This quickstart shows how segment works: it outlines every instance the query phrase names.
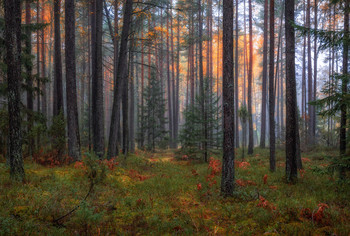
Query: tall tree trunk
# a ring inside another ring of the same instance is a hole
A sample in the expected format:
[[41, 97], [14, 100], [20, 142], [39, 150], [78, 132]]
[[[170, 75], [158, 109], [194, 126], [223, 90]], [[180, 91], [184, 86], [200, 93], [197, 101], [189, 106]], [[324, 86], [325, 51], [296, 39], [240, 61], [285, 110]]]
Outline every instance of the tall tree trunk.
[[61, 46], [61, 41], [60, 16], [61, 0], [54, 0], [54, 99], [53, 116], [57, 116], [58, 115], [62, 112], [63, 115], [64, 113], [63, 102], [63, 90], [62, 73], [62, 69]]
[[141, 114], [140, 129], [141, 127], [140, 136], [140, 148], [143, 148], [144, 146], [144, 55], [143, 30], [143, 26], [141, 29]]
[[[344, 25], [344, 32], [346, 32], [344, 41], [343, 52], [343, 75], [347, 75], [348, 73], [348, 51], [349, 47], [348, 43], [349, 37], [348, 39], [349, 25], [349, 0], [346, 0], [345, 3]], [[344, 155], [346, 152], [346, 129], [347, 121], [346, 123], [347, 117], [347, 106], [344, 104], [342, 104], [341, 109], [340, 131], [340, 155]], [[347, 80], [343, 80], [342, 83], [342, 92], [343, 100], [344, 98], [348, 92], [347, 88], [348, 84]], [[340, 178], [344, 177], [344, 171], [342, 168], [340, 171]]]
[[134, 117], [135, 119], [135, 88], [134, 83], [135, 79], [134, 70], [134, 52], [133, 54], [134, 46], [134, 38], [131, 43], [130, 52], [130, 72], [129, 87], [130, 91], [129, 94], [130, 99], [129, 110], [129, 115], [130, 119], [129, 126], [129, 135], [130, 151], [133, 152], [135, 151], [135, 128], [134, 126], [135, 122]]
[[[117, 136], [119, 127], [120, 128], [116, 118], [120, 112], [120, 104], [123, 96], [127, 96], [127, 92], [122, 90], [127, 90], [127, 86], [124, 85], [127, 83], [128, 74], [127, 57], [128, 45], [127, 47], [130, 26], [131, 24], [132, 7], [133, 1], [131, 0], [126, 0], [124, 11], [124, 15], [122, 33], [121, 37], [118, 64], [118, 73], [116, 86], [114, 88], [114, 93], [113, 102], [111, 123], [109, 139], [107, 156], [110, 158], [115, 157], [118, 153], [118, 143]], [[128, 125], [127, 120], [123, 120], [124, 125]], [[127, 114], [127, 109], [123, 112]], [[122, 105], [126, 106], [127, 104]]]
[[[306, 99], [306, 37], [304, 34], [303, 39], [303, 45], [302, 64], [302, 116], [304, 121], [303, 126], [303, 131], [304, 129], [303, 137], [304, 135], [306, 141], [307, 137], [307, 122]], [[304, 13], [304, 20], [306, 23], [306, 16], [305, 12], [306, 12], [305, 0], [303, 5], [304, 7], [303, 11]]]
[[172, 112], [172, 98], [171, 91], [172, 91], [171, 87], [170, 68], [170, 58], [169, 36], [169, 12], [167, 15], [167, 30], [166, 43], [167, 53], [166, 57], [167, 65], [167, 91], [168, 105], [168, 109], [169, 127], [169, 144], [172, 149], [173, 135], [173, 124], [172, 117], [173, 119]]
[[[317, 84], [317, 56], [318, 58], [317, 51], [317, 35], [316, 38], [314, 40], [314, 75], [313, 92], [313, 96], [314, 100], [316, 100]], [[316, 140], [316, 108], [314, 105], [313, 110], [313, 130], [314, 143]], [[317, 12], [318, 12], [317, 4], [317, 0], [314, 0], [314, 18], [315, 30], [317, 30], [318, 26]]]
[[76, 87], [76, 67], [75, 44], [75, 0], [65, 0], [65, 59], [66, 67], [66, 94], [67, 116], [68, 145], [68, 155], [76, 161], [81, 159], [80, 146], [80, 138], [78, 116], [77, 96]]
[[[45, 43], [46, 45], [45, 38], [45, 29], [44, 27], [41, 31], [41, 41], [42, 39], [41, 46], [41, 71], [42, 77], [46, 77], [46, 50]], [[46, 88], [47, 86], [45, 82], [42, 84], [41, 92], [42, 90], [42, 105], [41, 103], [42, 108], [41, 109], [43, 114], [46, 119], [47, 117], [47, 93]], [[42, 5], [42, 8], [41, 21], [43, 25], [45, 22], [44, 18], [45, 14], [45, 10], [44, 1]]]
[[[27, 90], [27, 107], [28, 111], [27, 120], [28, 123], [27, 132], [31, 132], [31, 130], [33, 126], [33, 83], [32, 68], [33, 70], [32, 60], [29, 61], [25, 63], [26, 75], [26, 82], [28, 87]], [[25, 32], [27, 36], [25, 51], [26, 55], [31, 55], [32, 53], [32, 46], [31, 31], [29, 27], [28, 27]], [[26, 11], [25, 22], [28, 26], [31, 22], [31, 13], [30, 0], [26, 0], [25, 5]], [[35, 151], [34, 140], [31, 134], [29, 137], [28, 143], [29, 143], [28, 147], [29, 155], [32, 156], [34, 149]]]
[[[173, 118], [172, 116], [173, 126], [172, 124], [173, 131], [172, 144], [172, 148], [174, 148], [177, 146], [175, 136], [175, 129], [176, 117], [175, 119], [176, 113], [176, 90], [175, 79], [176, 81], [175, 74], [175, 61], [174, 42], [173, 23], [173, 13], [171, 8], [170, 20], [171, 36], [171, 48], [172, 74], [172, 81], [171, 79], [172, 85], [172, 112]], [[171, 7], [172, 5], [172, 0], [171, 2]]]
[[180, 79], [180, 15], [178, 12], [177, 25], [177, 53], [176, 72], [176, 96], [175, 101], [176, 107], [175, 111], [174, 130], [175, 148], [177, 148], [178, 133], [179, 121], [179, 114], [180, 110], [179, 99]]
[[199, 68], [200, 98], [201, 114], [204, 120], [203, 129], [203, 135], [204, 139], [202, 143], [202, 147], [204, 150], [204, 159], [207, 163], [208, 159], [207, 142], [208, 135], [207, 124], [206, 108], [205, 110], [206, 98], [205, 100], [206, 92], [204, 86], [203, 64], [203, 59], [202, 38], [203, 31], [202, 20], [202, 11], [201, 0], [198, 0], [198, 11], [199, 31]]
[[[238, 0], [236, 0], [235, 19], [235, 66], [235, 70], [234, 74], [235, 78], [235, 126], [236, 124], [235, 131], [235, 147], [238, 148], [239, 146], [239, 118], [238, 113], [239, 107], [238, 100], [239, 102], [238, 96], [239, 98], [239, 89], [238, 85], [239, 71], [239, 66], [238, 59], [239, 61], [238, 42], [239, 38], [238, 17], [238, 10], [239, 4]], [[219, 72], [219, 67], [217, 69]]]
[[92, 45], [92, 118], [93, 140], [93, 150], [101, 159], [104, 154], [104, 119], [103, 88], [102, 53], [102, 20], [103, 2], [99, 0], [93, 0], [94, 5], [92, 13], [92, 21]]
[[294, 21], [294, 12], [295, 6], [294, 0], [285, 0], [285, 27], [286, 49], [286, 125], [287, 123], [286, 130], [286, 178], [288, 182], [292, 182], [296, 181], [297, 177], [297, 160], [296, 156], [297, 154], [296, 150], [297, 136], [296, 134], [297, 130], [297, 123], [296, 110], [297, 106], [296, 99], [296, 90], [295, 67], [295, 30], [293, 25]]
[[[311, 49], [311, 35], [308, 31], [307, 36], [307, 51], [308, 61], [307, 65], [308, 77], [308, 103], [309, 103], [314, 100], [313, 99], [313, 91], [312, 74], [312, 70]], [[314, 144], [313, 129], [314, 122], [313, 121], [313, 106], [309, 104], [308, 105], [308, 142], [309, 146]], [[306, 17], [306, 27], [309, 28], [311, 27], [310, 20], [310, 9], [311, 7], [310, 0], [307, 0]]]
[[264, 32], [263, 53], [263, 64], [262, 85], [262, 97], [261, 118], [261, 131], [260, 148], [265, 148], [266, 128], [266, 113], [267, 85], [267, 53], [268, 29], [268, 0], [264, 0]]
[[275, 51], [274, 44], [274, 26], [275, 28], [274, 19], [274, 0], [270, 0], [270, 34], [269, 67], [269, 126], [270, 132], [269, 130], [270, 140], [270, 171], [274, 172], [276, 170], [275, 145], [275, 107], [274, 74], [274, 49]]
[[234, 87], [233, 68], [234, 64], [233, 59], [233, 0], [223, 0], [223, 87], [222, 85], [223, 93], [223, 130], [224, 134], [223, 141], [223, 156], [222, 171], [221, 190], [221, 194], [225, 196], [232, 196], [234, 188], [234, 178], [235, 174], [234, 169], [234, 159], [235, 155], [234, 144], [234, 129], [235, 125], [234, 120]]
[[22, 149], [21, 119], [20, 110], [20, 85], [22, 80], [21, 75], [21, 4], [20, 0], [4, 0], [5, 22], [5, 30], [4, 34], [5, 38], [6, 56], [5, 61], [7, 65], [8, 112], [9, 116], [8, 131], [8, 149], [7, 153], [10, 165], [10, 172], [11, 178], [19, 181], [23, 181], [25, 177], [25, 174], [23, 166]]
[[253, 53], [252, 26], [252, 5], [251, 0], [249, 0], [249, 60], [248, 81], [248, 113], [249, 133], [248, 154], [253, 154], [254, 140], [253, 135], [253, 130], [252, 109], [252, 92], [253, 62]]
[[[41, 86], [40, 82], [41, 78], [40, 61], [40, 31], [38, 28], [36, 31], [37, 40], [36, 41], [36, 49], [37, 56], [36, 54], [37, 64], [37, 111], [40, 112], [41, 112], [40, 106], [41, 102], [41, 95], [40, 90], [41, 92]], [[37, 12], [36, 23], [39, 24], [40, 22], [40, 0], [37, 0], [37, 6], [36, 8]], [[37, 144], [39, 147], [40, 143], [40, 133], [38, 133], [37, 138]]]

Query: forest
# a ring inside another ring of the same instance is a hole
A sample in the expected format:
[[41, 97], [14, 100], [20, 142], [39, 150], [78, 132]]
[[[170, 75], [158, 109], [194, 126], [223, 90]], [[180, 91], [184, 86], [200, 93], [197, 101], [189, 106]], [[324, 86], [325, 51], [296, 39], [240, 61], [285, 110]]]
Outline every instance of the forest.
[[0, 0], [0, 235], [350, 235], [350, 141], [349, 24], [350, 0]]

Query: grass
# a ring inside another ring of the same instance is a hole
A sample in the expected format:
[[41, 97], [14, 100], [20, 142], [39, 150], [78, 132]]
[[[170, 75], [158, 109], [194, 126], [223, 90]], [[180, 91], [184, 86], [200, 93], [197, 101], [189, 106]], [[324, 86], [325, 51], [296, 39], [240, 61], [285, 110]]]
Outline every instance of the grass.
[[[220, 195], [220, 173], [212, 173], [207, 163], [201, 163], [175, 159], [172, 150], [152, 154], [139, 151], [123, 160], [112, 170], [106, 168], [106, 175], [102, 182], [96, 184], [86, 200], [82, 201], [89, 189], [88, 169], [81, 163], [60, 167], [48, 168], [29, 161], [25, 161], [26, 179], [25, 184], [13, 182], [9, 179], [9, 173], [3, 159], [0, 165], [0, 235], [15, 235], [22, 234], [29, 235], [48, 234], [53, 235], [72, 234], [101, 235], [161, 235], [178, 234], [259, 235], [263, 234], [276, 235], [350, 235], [350, 227], [349, 184], [339, 182], [324, 171], [327, 164], [325, 156], [334, 154], [333, 152], [319, 150], [301, 155], [304, 159], [304, 170], [301, 174], [298, 183], [293, 186], [284, 182], [284, 153], [280, 149], [277, 153], [277, 172], [271, 173], [268, 169], [268, 150], [256, 149], [254, 155], [245, 158], [243, 165], [238, 155], [236, 165], [236, 188], [234, 198], [223, 199]], [[78, 205], [81, 206], [71, 214], [55, 224], [52, 222]], [[320, 219], [316, 217], [321, 203], [328, 204], [324, 208]], [[101, 166], [96, 167], [97, 172], [101, 174]]]

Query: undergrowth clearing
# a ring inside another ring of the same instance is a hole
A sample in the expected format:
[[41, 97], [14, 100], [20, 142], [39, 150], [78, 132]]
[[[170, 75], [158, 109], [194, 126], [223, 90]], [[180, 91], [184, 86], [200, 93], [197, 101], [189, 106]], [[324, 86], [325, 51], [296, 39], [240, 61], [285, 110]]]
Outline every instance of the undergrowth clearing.
[[[277, 170], [274, 174], [268, 171], [268, 150], [256, 150], [255, 154], [244, 159], [236, 158], [236, 189], [234, 198], [224, 199], [220, 196], [220, 158], [212, 157], [209, 164], [175, 157], [173, 150], [163, 151], [153, 154], [140, 151], [127, 157], [99, 164], [105, 166], [106, 175], [102, 182], [95, 184], [84, 202], [82, 201], [89, 191], [90, 184], [86, 162], [78, 162], [66, 166], [49, 168], [29, 161], [25, 161], [26, 180], [24, 184], [11, 181], [3, 157], [0, 164], [0, 235], [26, 234], [30, 235], [43, 234], [58, 235], [62, 234], [113, 235], [130, 235], [199, 234], [222, 235], [231, 234], [247, 235], [267, 233], [271, 235], [350, 235], [349, 183], [339, 183], [336, 178], [325, 171], [328, 164], [326, 157], [334, 152], [321, 151], [303, 154], [304, 170], [300, 171], [298, 184], [292, 185], [286, 184], [283, 177], [285, 170], [283, 151], [277, 151]], [[54, 221], [72, 210], [79, 204], [79, 208], [59, 221]]]

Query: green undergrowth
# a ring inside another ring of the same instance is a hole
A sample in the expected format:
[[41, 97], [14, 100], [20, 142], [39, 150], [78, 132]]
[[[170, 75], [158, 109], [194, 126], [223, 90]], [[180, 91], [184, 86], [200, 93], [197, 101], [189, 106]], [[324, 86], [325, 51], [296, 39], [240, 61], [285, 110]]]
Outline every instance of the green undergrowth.
[[[299, 174], [299, 181], [294, 186], [284, 182], [284, 152], [280, 150], [277, 154], [277, 172], [271, 173], [268, 169], [268, 150], [256, 149], [254, 155], [246, 157], [244, 161], [239, 158], [240, 150], [237, 151], [236, 166], [236, 186], [234, 197], [223, 199], [220, 195], [220, 158], [214, 157], [210, 163], [193, 162], [174, 158], [174, 151], [164, 151], [153, 154], [140, 151], [110, 163], [102, 163], [91, 167], [88, 161], [74, 163], [68, 166], [56, 167], [46, 167], [25, 160], [26, 179], [25, 183], [11, 182], [4, 158], [0, 164], [0, 235], [63, 235], [167, 235], [171, 234], [198, 235], [216, 234], [221, 235], [333, 235], [349, 235], [350, 229], [349, 183], [337, 181], [335, 177], [325, 170], [328, 164], [326, 156], [334, 155], [333, 151], [321, 151], [303, 154], [304, 168]], [[90, 192], [91, 180], [100, 174], [101, 181], [95, 181]], [[56, 220], [78, 206], [77, 210], [60, 220]]]

